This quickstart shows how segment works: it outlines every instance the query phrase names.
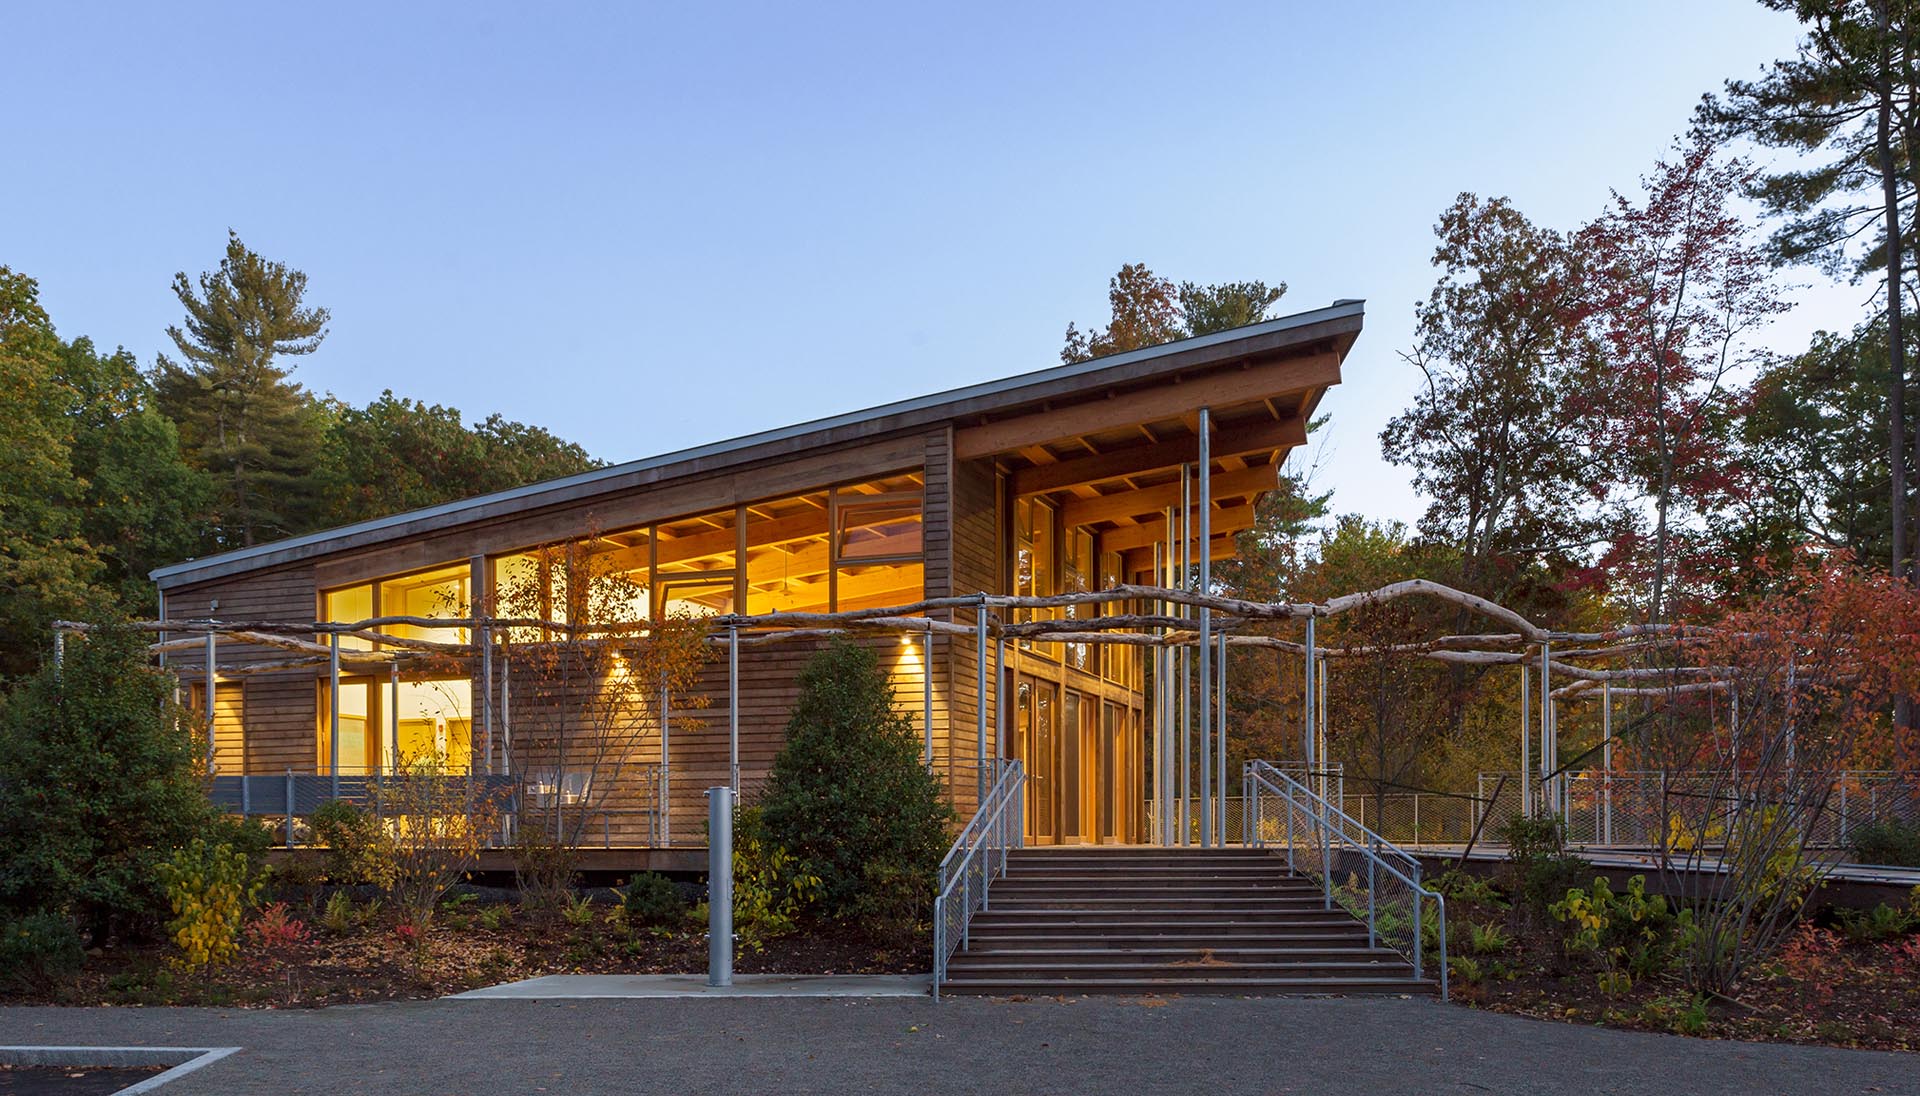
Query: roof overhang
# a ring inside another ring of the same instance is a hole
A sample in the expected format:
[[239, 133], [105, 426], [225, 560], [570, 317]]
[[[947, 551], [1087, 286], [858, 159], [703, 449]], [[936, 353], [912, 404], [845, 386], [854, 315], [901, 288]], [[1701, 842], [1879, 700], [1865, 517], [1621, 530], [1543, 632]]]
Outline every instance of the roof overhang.
[[[1037, 371], [625, 463], [571, 476], [406, 512], [158, 568], [149, 575], [164, 590], [438, 532], [507, 515], [571, 504], [792, 455], [952, 424], [960, 459], [1023, 450], [1109, 426], [1118, 419], [1181, 418], [1183, 394], [1168, 386], [1199, 375], [1255, 374], [1230, 381], [1232, 390], [1250, 398], [1282, 381], [1275, 369], [1302, 369], [1281, 359], [1330, 354], [1332, 377], [1337, 380], [1339, 360], [1361, 330], [1365, 304], [1355, 300], [1214, 334]], [[1309, 414], [1324, 383], [1309, 384], [1300, 414]]]

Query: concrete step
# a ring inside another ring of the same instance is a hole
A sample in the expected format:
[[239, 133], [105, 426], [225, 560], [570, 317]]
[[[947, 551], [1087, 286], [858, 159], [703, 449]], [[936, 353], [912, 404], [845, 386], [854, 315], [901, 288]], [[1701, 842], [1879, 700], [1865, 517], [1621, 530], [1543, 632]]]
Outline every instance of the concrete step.
[[1169, 865], [1192, 864], [1220, 864], [1285, 863], [1284, 853], [1261, 849], [1220, 849], [1184, 851], [1153, 848], [1130, 850], [1081, 850], [1068, 849], [1010, 849], [1007, 854], [1010, 861], [1059, 864], [1070, 863], [1105, 864], [1146, 863]]
[[1404, 962], [1368, 961], [1267, 962], [1235, 963], [1198, 956], [1182, 960], [1072, 964], [991, 960], [956, 957], [949, 967], [950, 978], [1077, 981], [1106, 979], [1153, 980], [1196, 978], [1243, 980], [1274, 979], [1382, 978], [1403, 979], [1411, 976]]
[[1002, 996], [1023, 995], [1038, 996], [1092, 994], [1121, 995], [1430, 995], [1438, 991], [1434, 982], [1403, 977], [1275, 978], [1227, 978], [1193, 977], [1154, 979], [1124, 978], [1090, 978], [1067, 981], [1050, 979], [955, 978], [944, 981], [941, 993]]
[[1099, 928], [1077, 929], [1029, 929], [1014, 927], [1003, 929], [975, 929], [970, 936], [970, 951], [1007, 948], [1034, 949], [1170, 949], [1191, 950], [1195, 948], [1240, 949], [1265, 946], [1277, 950], [1310, 950], [1320, 948], [1365, 948], [1367, 939], [1364, 929], [1356, 933], [1344, 928], [1277, 932], [1267, 930], [1239, 933], [1222, 931], [1204, 932], [1155, 932], [1145, 931], [1103, 932]]
[[1163, 941], [1140, 945], [1118, 946], [1111, 941], [1056, 942], [1048, 946], [1026, 942], [1013, 944], [975, 942], [974, 947], [953, 961], [1001, 963], [1028, 963], [1050, 966], [1096, 966], [1113, 963], [1164, 963], [1206, 960], [1239, 965], [1261, 963], [1387, 962], [1405, 964], [1405, 960], [1396, 952], [1384, 947], [1348, 946], [1263, 946], [1231, 941], [1213, 947], [1186, 941], [1175, 944]]
[[993, 884], [988, 895], [997, 902], [1003, 895], [1009, 898], [1061, 898], [1094, 897], [1121, 900], [1154, 900], [1166, 897], [1195, 898], [1256, 898], [1298, 901], [1324, 902], [1323, 891], [1275, 883], [1195, 881], [1186, 883], [1168, 882], [1134, 882], [1107, 884], [1095, 882], [1062, 882], [1057, 880], [1008, 878]]
[[1162, 896], [1146, 899], [1085, 897], [1079, 898], [1017, 897], [996, 895], [992, 897], [991, 910], [1011, 914], [1029, 911], [1100, 912], [1137, 912], [1144, 915], [1177, 914], [1205, 912], [1260, 914], [1324, 913], [1323, 904], [1314, 899], [1273, 897], [1225, 898]]

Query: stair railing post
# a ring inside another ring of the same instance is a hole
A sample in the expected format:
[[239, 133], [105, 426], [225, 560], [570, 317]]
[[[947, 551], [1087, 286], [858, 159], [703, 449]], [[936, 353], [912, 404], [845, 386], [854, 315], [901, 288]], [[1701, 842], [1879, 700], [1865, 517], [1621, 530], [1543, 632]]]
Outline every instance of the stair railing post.
[[1368, 860], [1368, 935], [1370, 948], [1377, 946], [1376, 881], [1377, 841], [1369, 841], [1372, 846]]
[[961, 949], [966, 950], [970, 945], [970, 926], [972, 906], [971, 895], [971, 872], [963, 869], [962, 874], [962, 942]]
[[1291, 787], [1285, 787], [1284, 792], [1286, 799], [1286, 846], [1288, 870], [1291, 874], [1295, 868], [1294, 837], [1293, 819], [1294, 821], [1293, 796]]
[[1416, 887], [1412, 893], [1413, 922], [1412, 935], [1412, 942], [1414, 977], [1417, 982], [1421, 978], [1423, 971], [1423, 932], [1421, 900], [1421, 891]]
[[1263, 847], [1264, 842], [1259, 840], [1258, 812], [1259, 794], [1259, 783], [1249, 767], [1243, 774], [1242, 844], [1249, 847]]

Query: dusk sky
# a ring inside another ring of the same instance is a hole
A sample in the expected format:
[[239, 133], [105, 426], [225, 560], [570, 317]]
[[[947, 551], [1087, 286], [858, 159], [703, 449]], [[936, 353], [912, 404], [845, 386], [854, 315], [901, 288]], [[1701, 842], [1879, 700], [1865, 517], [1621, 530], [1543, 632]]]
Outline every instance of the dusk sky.
[[[1421, 510], [1405, 471], [1380, 462], [1377, 432], [1412, 394], [1411, 306], [1431, 288], [1432, 222], [1458, 191], [1508, 195], [1538, 222], [1571, 228], [1644, 173], [1684, 127], [1699, 95], [1792, 49], [1795, 23], [1748, 0], [1661, 3], [1564, 4], [928, 6], [510, 5], [35, 5], [7, 13], [8, 166], [0, 175], [0, 262], [37, 278], [60, 333], [128, 347], [149, 364], [179, 315], [170, 276], [216, 266], [230, 226], [253, 248], [310, 274], [310, 301], [333, 310], [331, 336], [294, 374], [310, 388], [362, 403], [382, 390], [544, 425], [609, 460], [625, 460], [1055, 364], [1067, 322], [1103, 323], [1107, 279], [1126, 261], [1177, 279], [1286, 281], [1282, 313], [1365, 297], [1368, 324], [1323, 410], [1332, 414], [1320, 486], [1334, 488], [1336, 509], [1413, 520]], [[1867, 289], [1819, 287], [1769, 337], [1785, 350], [1818, 326], [1849, 326]]]

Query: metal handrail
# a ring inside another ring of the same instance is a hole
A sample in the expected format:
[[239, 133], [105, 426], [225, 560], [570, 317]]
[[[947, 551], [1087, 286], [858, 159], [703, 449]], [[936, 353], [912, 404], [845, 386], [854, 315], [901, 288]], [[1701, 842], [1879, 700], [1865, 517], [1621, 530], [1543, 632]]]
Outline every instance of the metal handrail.
[[[1244, 766], [1244, 795], [1250, 806], [1243, 814], [1243, 843], [1264, 848], [1267, 840], [1261, 826], [1259, 802], [1262, 789], [1285, 799], [1288, 813], [1286, 850], [1289, 870], [1295, 867], [1294, 849], [1302, 843], [1319, 850], [1320, 879], [1329, 910], [1334, 902], [1333, 853], [1336, 845], [1340, 852], [1358, 851], [1366, 865], [1366, 919], [1370, 947], [1380, 942], [1376, 888], [1380, 871], [1406, 885], [1411, 896], [1411, 933], [1408, 954], [1416, 981], [1424, 976], [1424, 928], [1422, 902], [1429, 899], [1435, 904], [1441, 999], [1446, 1000], [1450, 993], [1445, 896], [1422, 885], [1420, 862], [1415, 856], [1370, 830], [1298, 780], [1268, 762], [1253, 759]], [[1292, 832], [1296, 813], [1310, 824], [1308, 834]]]
[[[972, 915], [988, 908], [991, 881], [1006, 872], [1008, 851], [1023, 846], [1024, 767], [1017, 759], [1001, 760], [998, 774], [974, 815], [962, 829], [940, 865], [940, 885], [933, 907], [934, 942], [933, 998], [938, 1000], [951, 954], [968, 943]], [[957, 918], [957, 935], [949, 923]]]

